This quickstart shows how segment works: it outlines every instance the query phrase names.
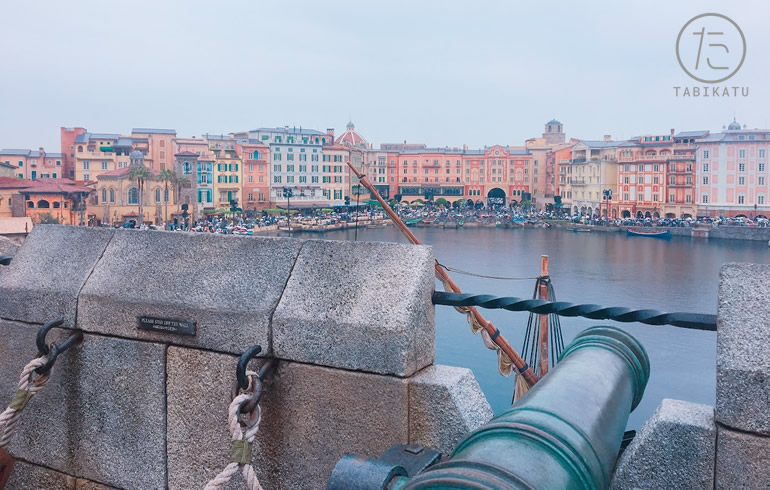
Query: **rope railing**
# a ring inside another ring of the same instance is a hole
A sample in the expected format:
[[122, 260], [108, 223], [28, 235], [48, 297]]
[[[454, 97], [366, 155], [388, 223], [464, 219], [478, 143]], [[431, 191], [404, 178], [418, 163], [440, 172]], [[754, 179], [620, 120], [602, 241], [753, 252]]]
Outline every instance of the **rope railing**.
[[483, 294], [467, 294], [435, 291], [432, 297], [433, 304], [457, 307], [477, 307], [487, 309], [504, 309], [509, 311], [520, 312], [526, 311], [538, 314], [554, 314], [566, 317], [581, 317], [598, 320], [609, 320], [626, 323], [636, 322], [651, 325], [669, 325], [682, 328], [711, 331], [716, 331], [717, 327], [716, 315], [699, 313], [679, 312], [666, 313], [650, 309], [635, 310], [623, 307], [605, 307], [594, 304], [576, 304], [562, 301], [552, 302], [543, 300], [512, 297], [499, 297]]

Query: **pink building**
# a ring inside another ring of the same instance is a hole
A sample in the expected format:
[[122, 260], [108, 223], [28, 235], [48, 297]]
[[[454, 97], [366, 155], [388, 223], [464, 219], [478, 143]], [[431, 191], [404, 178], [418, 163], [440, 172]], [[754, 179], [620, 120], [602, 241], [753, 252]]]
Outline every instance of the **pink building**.
[[70, 128], [64, 127], [60, 127], [60, 138], [61, 152], [63, 156], [63, 176], [72, 179], [75, 177], [75, 149], [76, 151], [75, 142], [76, 138], [86, 132], [86, 128], [76, 127]]
[[0, 150], [0, 161], [6, 165], [14, 168], [14, 176], [21, 179], [35, 180], [42, 178], [58, 179], [65, 178], [64, 171], [64, 155], [60, 153], [47, 153], [42, 146], [39, 150], [19, 149], [6, 149]]
[[696, 194], [699, 216], [749, 217], [762, 216], [770, 216], [770, 205], [767, 200], [770, 193], [767, 164], [770, 150], [770, 129], [747, 129], [734, 121], [721, 133], [711, 134], [697, 141], [696, 162]]

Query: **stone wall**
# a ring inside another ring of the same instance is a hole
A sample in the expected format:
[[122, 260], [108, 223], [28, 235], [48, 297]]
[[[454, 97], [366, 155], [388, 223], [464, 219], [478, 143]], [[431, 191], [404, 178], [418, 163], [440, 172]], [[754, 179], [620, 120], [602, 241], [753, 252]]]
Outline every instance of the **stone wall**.
[[[22, 368], [36, 353], [34, 338], [41, 323], [62, 316], [65, 328], [52, 330], [48, 340], [59, 341], [74, 327], [85, 332], [84, 343], [59, 357], [50, 381], [26, 407], [10, 452], [20, 460], [9, 488], [28, 488], [31, 481], [46, 481], [45, 488], [201, 488], [229, 462], [230, 447], [227, 414], [237, 355], [255, 343], [263, 346], [262, 355], [278, 358], [277, 368], [267, 380], [262, 400], [263, 416], [252, 459], [265, 488], [322, 488], [336, 461], [349, 451], [375, 458], [394, 443], [421, 443], [449, 452], [462, 437], [491, 418], [491, 411], [470, 370], [434, 365], [433, 255], [430, 247], [375, 243], [357, 243], [37, 225], [8, 267], [0, 267], [0, 338], [8, 339], [0, 344], [0, 398], [11, 400]], [[182, 335], [137, 329], [138, 315], [194, 321], [196, 335]]]
[[716, 408], [681, 401], [665, 400], [619, 459], [613, 478], [613, 488], [749, 488], [770, 489], [770, 348], [770, 318], [767, 314], [767, 299], [770, 294], [770, 266], [753, 264], [724, 264], [720, 274], [717, 325], [717, 359]]

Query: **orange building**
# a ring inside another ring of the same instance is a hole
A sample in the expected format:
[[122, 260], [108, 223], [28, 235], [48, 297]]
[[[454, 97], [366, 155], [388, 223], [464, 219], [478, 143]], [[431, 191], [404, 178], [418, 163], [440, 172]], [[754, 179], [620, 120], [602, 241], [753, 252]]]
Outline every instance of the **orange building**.
[[91, 189], [87, 187], [82, 183], [66, 179], [43, 178], [34, 181], [23, 179], [0, 177], [0, 217], [29, 217], [36, 223], [52, 218], [63, 224], [78, 225], [85, 217], [85, 205], [87, 196], [91, 193]]
[[51, 178], [56, 179], [65, 177], [64, 173], [64, 156], [59, 153], [48, 153], [41, 147], [38, 151], [26, 149], [6, 149], [0, 150], [0, 162], [14, 167], [15, 174], [18, 178], [23, 179], [34, 180], [40, 178]]
[[269, 174], [270, 170], [269, 166], [269, 146], [261, 143], [249, 143], [244, 141], [240, 145], [239, 151], [242, 155], [243, 169], [243, 201], [240, 206], [244, 209], [259, 210], [269, 208], [269, 194], [270, 187]]

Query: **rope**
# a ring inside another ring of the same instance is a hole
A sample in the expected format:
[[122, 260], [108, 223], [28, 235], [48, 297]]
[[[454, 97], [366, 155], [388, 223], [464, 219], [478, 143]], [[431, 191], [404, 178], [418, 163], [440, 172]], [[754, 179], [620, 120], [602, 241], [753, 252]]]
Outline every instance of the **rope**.
[[567, 302], [554, 302], [538, 299], [525, 299], [513, 297], [496, 297], [491, 295], [459, 294], [452, 292], [433, 292], [432, 303], [456, 307], [468, 307], [472, 306], [490, 309], [503, 309], [516, 312], [525, 311], [541, 314], [553, 314], [569, 317], [581, 317], [600, 320], [611, 320], [624, 323], [637, 322], [650, 325], [670, 325], [682, 328], [710, 331], [717, 331], [716, 315], [697, 313], [680, 312], [666, 313], [651, 309], [635, 310], [623, 307], [604, 307], [593, 304], [575, 304]]
[[[207, 483], [204, 490], [213, 490], [224, 488], [239, 469], [248, 487], [251, 490], [262, 490], [255, 471], [251, 463], [253, 442], [258, 431], [258, 427], [261, 420], [261, 410], [258, 404], [256, 408], [257, 412], [257, 420], [253, 425], [242, 423], [239, 419], [240, 409], [242, 405], [252, 397], [247, 393], [241, 393], [235, 397], [229, 406], [228, 413], [228, 422], [231, 435], [232, 445], [231, 462], [213, 479]], [[257, 375], [252, 371], [246, 371], [249, 377]]]
[[[474, 335], [480, 333], [484, 344], [488, 349], [496, 351], [498, 364], [498, 369], [501, 375], [508, 377], [513, 373], [514, 369], [513, 363], [509, 356], [496, 344], [482, 324], [476, 318], [472, 313], [469, 307], [465, 306], [455, 306], [456, 311], [467, 316], [466, 318]], [[438, 274], [436, 274], [436, 278], [442, 283], [446, 292], [457, 294], [457, 291], [452, 288], [451, 284]]]
[[45, 374], [39, 376], [33, 380], [35, 373], [35, 369], [45, 365], [47, 361], [47, 356], [41, 356], [30, 361], [24, 368], [19, 379], [18, 388], [10, 404], [0, 416], [0, 448], [5, 448], [10, 442], [15, 432], [15, 428], [22, 411], [31, 398], [46, 384], [50, 377], [50, 370]]
[[458, 274], [482, 278], [496, 280], [518, 281], [519, 280], [529, 280], [538, 279], [538, 277], [518, 277], [496, 276], [480, 274], [451, 267], [445, 265], [437, 262], [437, 265], [450, 272], [454, 272]]

